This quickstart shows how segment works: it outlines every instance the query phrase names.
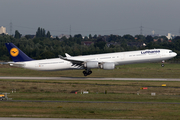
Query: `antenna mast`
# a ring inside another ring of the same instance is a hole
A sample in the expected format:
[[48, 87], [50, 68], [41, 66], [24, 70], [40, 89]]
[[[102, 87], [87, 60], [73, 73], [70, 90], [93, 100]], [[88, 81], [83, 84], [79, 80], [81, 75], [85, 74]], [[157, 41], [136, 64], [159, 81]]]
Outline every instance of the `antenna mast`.
[[140, 29], [140, 35], [142, 35], [143, 31], [143, 26], [141, 24]]
[[71, 35], [71, 24], [70, 26], [70, 37]]

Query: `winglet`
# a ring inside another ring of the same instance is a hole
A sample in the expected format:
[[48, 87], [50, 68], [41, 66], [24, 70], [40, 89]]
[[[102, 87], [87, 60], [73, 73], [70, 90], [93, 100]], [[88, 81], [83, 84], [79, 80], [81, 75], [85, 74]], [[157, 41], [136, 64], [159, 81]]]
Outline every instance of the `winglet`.
[[29, 57], [16, 46], [12, 43], [7, 43], [5, 44], [9, 52], [11, 57], [14, 62], [21, 62], [28, 61], [32, 61], [33, 59]]
[[66, 57], [70, 57], [72, 56], [67, 53], [65, 53]]

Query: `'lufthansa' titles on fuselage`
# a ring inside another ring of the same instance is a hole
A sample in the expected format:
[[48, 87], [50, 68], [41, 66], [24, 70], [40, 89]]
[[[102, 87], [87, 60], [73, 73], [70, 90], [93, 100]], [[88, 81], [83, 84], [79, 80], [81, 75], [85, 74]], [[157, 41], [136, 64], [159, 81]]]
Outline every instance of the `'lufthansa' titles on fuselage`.
[[157, 53], [155, 54], [160, 53], [160, 50], [154, 50], [152, 51], [141, 51], [141, 54], [154, 54]]

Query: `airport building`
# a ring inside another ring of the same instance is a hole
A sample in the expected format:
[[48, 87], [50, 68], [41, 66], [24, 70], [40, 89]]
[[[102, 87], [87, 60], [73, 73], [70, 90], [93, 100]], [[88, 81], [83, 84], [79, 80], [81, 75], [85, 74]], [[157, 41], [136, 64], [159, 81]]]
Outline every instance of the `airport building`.
[[6, 28], [2, 26], [0, 28], [0, 34], [9, 34], [7, 33], [6, 32]]

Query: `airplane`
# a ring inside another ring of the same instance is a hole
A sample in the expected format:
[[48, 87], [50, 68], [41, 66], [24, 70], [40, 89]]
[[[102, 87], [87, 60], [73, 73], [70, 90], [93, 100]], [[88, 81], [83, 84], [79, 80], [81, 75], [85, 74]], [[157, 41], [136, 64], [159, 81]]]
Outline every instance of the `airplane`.
[[85, 77], [86, 76], [92, 74], [92, 70], [90, 69], [98, 68], [106, 70], [112, 70], [116, 68], [114, 67], [118, 65], [131, 64], [140, 63], [153, 62], [157, 62], [162, 61], [162, 65], [160, 66], [164, 67], [164, 61], [172, 58], [176, 56], [178, 54], [168, 49], [150, 49], [133, 51], [123, 52], [108, 53], [102, 54], [89, 55], [77, 56], [72, 56], [67, 53], [65, 53], [65, 57], [61, 57], [63, 56], [59, 55], [59, 58], [45, 59], [39, 60], [35, 60], [29, 57], [16, 46], [12, 43], [6, 43], [6, 46], [10, 54], [13, 61], [14, 62], [9, 62], [10, 66], [22, 67], [23, 68], [35, 70], [50, 71], [64, 70], [77, 69], [84, 69], [83, 73]]

